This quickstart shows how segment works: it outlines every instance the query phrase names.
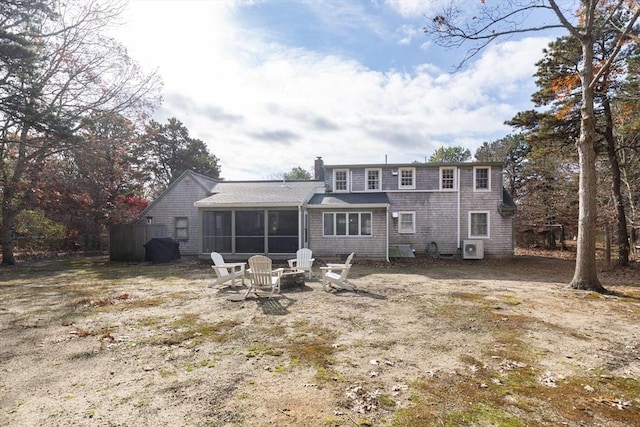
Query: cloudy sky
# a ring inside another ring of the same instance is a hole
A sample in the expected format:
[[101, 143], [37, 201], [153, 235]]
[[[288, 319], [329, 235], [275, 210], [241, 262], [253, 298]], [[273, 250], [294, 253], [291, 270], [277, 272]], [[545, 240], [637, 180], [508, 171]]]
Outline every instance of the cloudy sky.
[[153, 117], [162, 123], [172, 116], [184, 123], [192, 137], [203, 140], [220, 160], [223, 179], [234, 180], [274, 178], [298, 166], [311, 171], [315, 157], [321, 156], [327, 164], [374, 163], [400, 163], [425, 160], [440, 146], [461, 145], [474, 151], [482, 142], [496, 140], [514, 131], [503, 123], [519, 111], [532, 108], [529, 97], [535, 89], [533, 78], [535, 64], [550, 39], [535, 34], [491, 46], [461, 71], [452, 72], [466, 52], [465, 48], [448, 51], [432, 44], [422, 31], [429, 9], [443, 0], [329, 0], [202, 1], [130, 0], [116, 36], [129, 50], [129, 54], [147, 70], [158, 70], [164, 82], [164, 101]]

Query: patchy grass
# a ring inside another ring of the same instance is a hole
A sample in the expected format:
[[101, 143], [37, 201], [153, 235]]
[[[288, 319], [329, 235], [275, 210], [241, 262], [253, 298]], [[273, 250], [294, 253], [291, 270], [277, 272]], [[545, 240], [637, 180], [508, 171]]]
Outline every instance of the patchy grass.
[[276, 357], [281, 356], [285, 351], [281, 349], [274, 349], [269, 345], [265, 343], [258, 343], [260, 344], [255, 344], [251, 346], [246, 354], [246, 359], [255, 358], [259, 358], [262, 356], [271, 356]]
[[[472, 323], [476, 329], [488, 331], [495, 339], [495, 344], [481, 351], [481, 359], [468, 355], [462, 355], [459, 360], [467, 368], [451, 373], [438, 374], [435, 378], [419, 378], [412, 385], [413, 394], [412, 405], [396, 412], [393, 426], [454, 426], [463, 425], [502, 426], [559, 425], [568, 420], [577, 425], [640, 425], [640, 380], [616, 377], [610, 374], [600, 374], [593, 372], [589, 375], [570, 377], [555, 376], [538, 365], [537, 361], [542, 354], [533, 349], [522, 340], [523, 333], [539, 326], [541, 322], [535, 318], [519, 315], [507, 315], [492, 311], [481, 294], [456, 294], [455, 298], [476, 303], [472, 305], [457, 305], [440, 308], [440, 315], [450, 315], [441, 321], [456, 325], [463, 321]], [[588, 340], [584, 335], [556, 326], [555, 330], [581, 339]]]
[[611, 377], [604, 379], [598, 375], [564, 378], [553, 378], [539, 368], [518, 364], [507, 370], [492, 368], [480, 361], [466, 360], [472, 368], [465, 371], [440, 375], [436, 378], [425, 378], [417, 380], [412, 386], [414, 396], [410, 407], [399, 410], [395, 416], [394, 425], [399, 426], [417, 425], [421, 426], [494, 425], [504, 426], [561, 425], [565, 419], [577, 425], [640, 425], [640, 381], [635, 379]]
[[620, 427], [640, 424], [640, 384], [636, 375], [639, 346], [634, 325], [640, 313], [640, 294], [630, 273], [613, 297], [561, 288], [558, 277], [571, 277], [560, 262], [543, 260], [539, 266], [522, 259], [507, 265], [497, 261], [472, 263], [432, 260], [432, 264], [355, 264], [353, 278], [363, 293], [324, 292], [316, 279], [303, 290], [282, 292], [287, 309], [277, 313], [265, 311], [260, 299], [234, 300], [231, 290], [206, 287], [211, 278], [210, 267], [193, 264], [158, 265], [111, 263], [103, 258], [44, 261], [24, 268], [0, 269], [0, 309], [3, 375], [8, 390], [0, 401], [0, 415], [16, 425], [54, 425], [83, 423], [130, 425], [178, 425], [185, 422], [195, 425], [366, 426], [491, 426], [596, 425]]
[[191, 348], [195, 347], [206, 341], [215, 342], [224, 342], [232, 340], [236, 335], [233, 330], [239, 323], [233, 320], [224, 320], [214, 323], [201, 322], [198, 315], [193, 313], [187, 313], [181, 317], [165, 324], [153, 323], [154, 329], [160, 329], [167, 332], [157, 334], [145, 339], [141, 340], [140, 343], [145, 344], [160, 345], [164, 346], [181, 345]]

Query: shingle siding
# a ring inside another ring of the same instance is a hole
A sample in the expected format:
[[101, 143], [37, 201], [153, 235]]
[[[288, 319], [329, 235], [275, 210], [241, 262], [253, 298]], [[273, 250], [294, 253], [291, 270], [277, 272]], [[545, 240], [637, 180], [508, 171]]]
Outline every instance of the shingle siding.
[[175, 233], [175, 221], [177, 217], [188, 217], [188, 240], [180, 240], [180, 252], [184, 255], [198, 255], [198, 241], [200, 234], [198, 227], [198, 210], [194, 205], [194, 201], [202, 199], [208, 196], [205, 190], [189, 176], [184, 176], [174, 187], [160, 198], [155, 201], [153, 206], [144, 213], [146, 217], [153, 217], [153, 224], [166, 224], [169, 237], [176, 238]]
[[415, 212], [415, 234], [398, 233], [398, 220], [393, 219], [390, 224], [390, 245], [403, 244], [409, 244], [418, 252], [424, 252], [429, 242], [436, 242], [441, 253], [454, 253], [457, 249], [456, 237], [457, 233], [457, 200], [449, 193], [419, 192], [389, 193], [391, 206], [390, 211], [405, 212]]
[[[424, 252], [431, 242], [436, 242], [440, 254], [459, 254], [462, 241], [469, 238], [469, 213], [473, 211], [489, 212], [489, 238], [483, 238], [485, 256], [513, 256], [513, 217], [503, 217], [497, 209], [502, 200], [502, 171], [498, 164], [487, 165], [481, 163], [481, 167], [490, 167], [490, 191], [474, 191], [474, 163], [447, 165], [456, 168], [456, 182], [459, 189], [449, 190], [440, 190], [440, 167], [445, 165], [415, 164], [401, 165], [335, 166], [336, 169], [349, 169], [350, 192], [364, 192], [366, 188], [366, 169], [381, 169], [381, 191], [387, 192], [389, 200], [389, 245], [408, 244], [417, 252]], [[356, 243], [347, 237], [338, 240], [322, 236], [322, 210], [309, 217], [312, 229], [318, 227], [317, 231], [312, 232], [313, 240], [310, 240], [310, 247], [326, 252], [336, 251], [335, 247], [363, 248], [374, 256], [386, 250], [381, 238], [362, 240]], [[415, 233], [398, 233], [398, 220], [393, 218], [392, 212], [415, 212]], [[415, 167], [414, 175], [415, 189], [409, 190], [399, 189], [399, 173], [393, 174], [401, 167]], [[333, 167], [328, 165], [325, 175], [328, 189], [333, 189]], [[382, 218], [378, 218], [377, 226], [385, 227], [387, 219], [385, 213], [381, 211]], [[385, 234], [383, 228], [378, 233]]]
[[365, 191], [366, 187], [366, 176], [364, 168], [356, 171], [350, 171], [351, 179], [351, 192], [361, 191]]
[[[328, 209], [324, 210], [314, 209], [309, 211], [308, 217], [309, 223], [309, 246], [313, 251], [315, 257], [322, 257], [333, 258], [343, 254], [347, 254], [353, 252], [358, 256], [374, 259], [385, 259], [387, 247], [386, 244], [386, 224], [387, 218], [385, 209]], [[323, 236], [323, 212], [372, 212], [372, 236], [331, 236], [327, 237]]]

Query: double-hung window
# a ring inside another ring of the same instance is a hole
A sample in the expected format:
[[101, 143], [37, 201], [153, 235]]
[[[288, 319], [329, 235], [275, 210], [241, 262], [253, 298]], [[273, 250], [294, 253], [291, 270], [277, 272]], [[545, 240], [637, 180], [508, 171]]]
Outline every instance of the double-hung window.
[[180, 241], [184, 241], [188, 240], [188, 217], [175, 217], [175, 238]]
[[349, 191], [349, 178], [348, 180], [349, 175], [348, 170], [344, 169], [340, 169], [338, 170], [334, 170], [333, 174], [334, 184], [334, 192], [345, 192]]
[[372, 236], [372, 214], [369, 212], [332, 212], [323, 214], [323, 232], [324, 236]]
[[415, 168], [398, 168], [398, 180], [399, 178], [398, 187], [400, 189], [416, 189], [415, 176]]
[[440, 167], [440, 190], [449, 190], [456, 189], [456, 168], [452, 167]]
[[366, 179], [366, 191], [381, 191], [381, 169], [365, 169]]
[[473, 211], [469, 213], [469, 238], [489, 238], [489, 212], [483, 211]]
[[411, 234], [415, 233], [415, 212], [399, 212], [398, 219], [398, 232], [405, 234]]
[[474, 190], [479, 191], [490, 191], [490, 167], [474, 167]]

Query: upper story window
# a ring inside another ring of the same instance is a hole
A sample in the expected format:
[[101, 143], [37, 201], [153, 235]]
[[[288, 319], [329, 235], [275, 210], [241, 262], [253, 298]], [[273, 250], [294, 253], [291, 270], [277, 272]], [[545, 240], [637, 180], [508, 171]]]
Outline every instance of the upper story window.
[[415, 168], [399, 168], [398, 173], [399, 184], [398, 185], [399, 189], [416, 189], [415, 182]]
[[381, 191], [381, 169], [366, 169], [365, 173], [366, 175], [366, 191]]
[[482, 167], [476, 166], [478, 167], [474, 167], [474, 190], [479, 191], [490, 191], [490, 167]]
[[345, 192], [349, 191], [348, 169], [341, 169], [339, 170], [334, 170], [333, 174], [334, 182], [334, 192]]
[[440, 189], [442, 190], [457, 189], [456, 180], [456, 167], [440, 167]]
[[398, 231], [400, 233], [415, 233], [415, 212], [399, 212]]

